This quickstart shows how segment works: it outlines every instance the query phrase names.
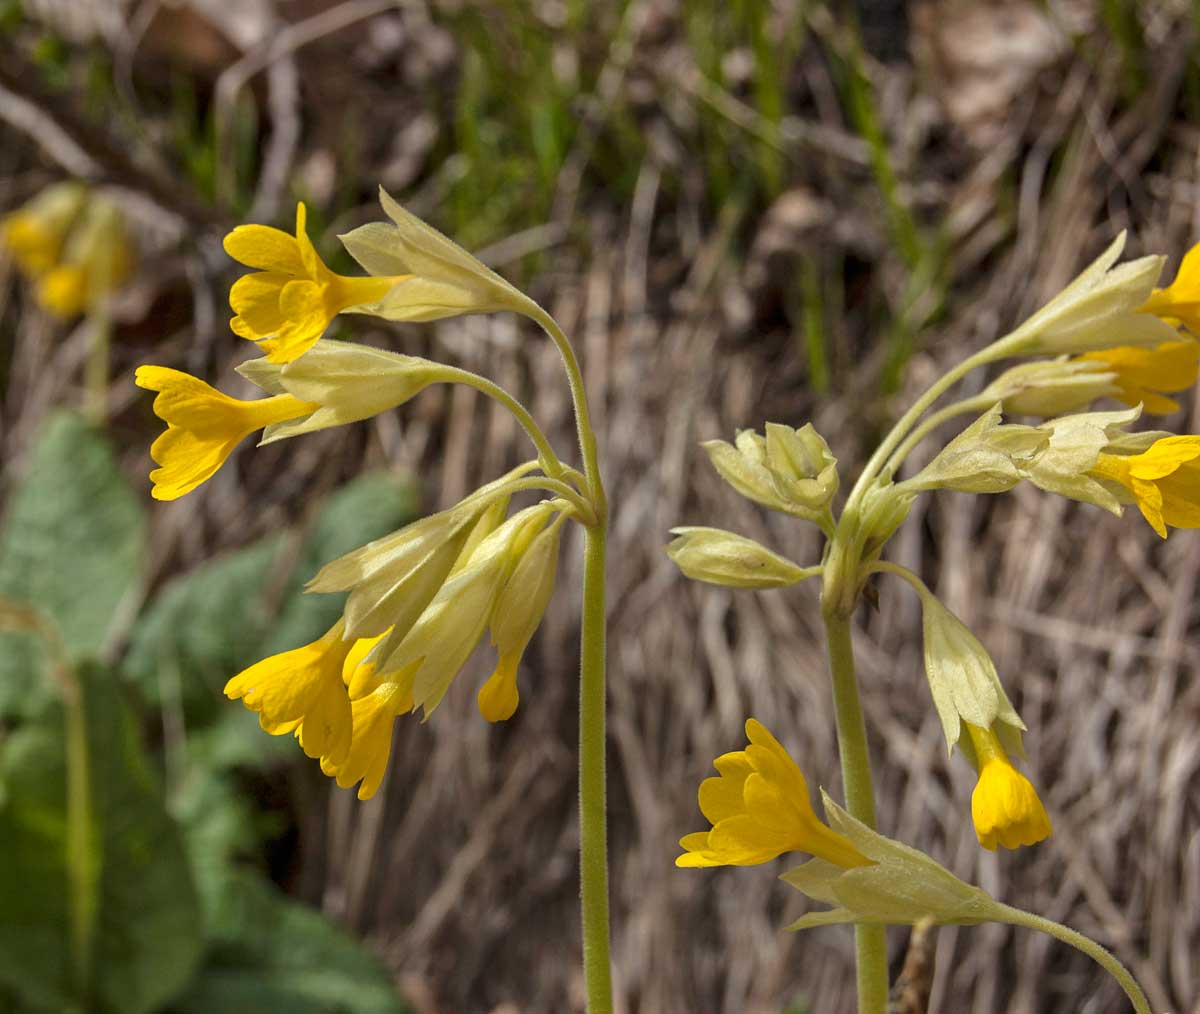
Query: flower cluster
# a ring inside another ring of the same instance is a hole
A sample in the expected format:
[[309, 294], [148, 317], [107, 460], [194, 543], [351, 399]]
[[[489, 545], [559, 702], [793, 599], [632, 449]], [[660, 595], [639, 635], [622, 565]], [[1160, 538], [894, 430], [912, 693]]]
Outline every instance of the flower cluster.
[[[1034, 845], [1052, 834], [1051, 820], [1033, 785], [1016, 767], [1026, 730], [984, 646], [914, 573], [880, 557], [917, 495], [935, 490], [998, 494], [1024, 483], [1119, 514], [1132, 503], [1162, 538], [1170, 528], [1200, 528], [1200, 436], [1129, 429], [1142, 413], [1169, 415], [1181, 407], [1173, 397], [1195, 385], [1200, 367], [1200, 245], [1187, 254], [1172, 285], [1157, 287], [1164, 258], [1150, 256], [1119, 265], [1123, 234], [1065, 290], [1010, 335], [972, 357], [936, 384], [900, 422], [871, 459], [836, 518], [837, 462], [811, 424], [798, 429], [767, 422], [765, 436], [742, 431], [733, 445], [715, 440], [703, 445], [722, 480], [758, 504], [820, 525], [829, 542], [820, 563], [803, 567], [745, 537], [713, 528], [680, 527], [667, 552], [688, 577], [731, 587], [769, 589], [820, 576], [826, 622], [848, 629], [849, 616], [874, 573], [899, 575], [917, 591], [922, 602], [925, 675], [950, 751], [959, 750], [978, 775], [969, 807], [978, 841], [986, 850]], [[787, 851], [806, 851], [819, 858], [784, 878], [812, 897], [840, 907], [802, 919], [803, 926], [832, 921], [907, 922], [926, 916], [951, 923], [989, 918], [991, 901], [913, 850], [882, 838], [826, 799], [832, 827], [815, 818], [804, 778], [776, 740], [753, 719], [746, 724], [750, 747], [715, 760], [720, 776], [700, 786], [700, 807], [713, 829], [683, 838], [682, 866], [759, 864]], [[977, 416], [912, 477], [896, 479], [908, 452], [951, 418]], [[939, 397], [971, 369], [1014, 357], [1025, 359], [1000, 374], [981, 393], [930, 412]], [[1126, 405], [1120, 410], [1096, 411], [1091, 404], [1106, 397]]]
[[[312, 593], [346, 593], [343, 616], [314, 642], [264, 659], [228, 680], [224, 693], [258, 713], [262, 729], [273, 735], [292, 734], [326, 774], [364, 799], [376, 793], [386, 770], [395, 718], [420, 708], [428, 719], [487, 632], [498, 655], [495, 670], [478, 691], [478, 709], [490, 723], [509, 719], [519, 706], [518, 668], [551, 598], [565, 519], [595, 525], [599, 513], [588, 477], [561, 463], [529, 415], [512, 396], [481, 376], [429, 360], [322, 337], [335, 316], [350, 311], [401, 321], [425, 321], [456, 314], [512, 310], [546, 321], [543, 311], [482, 263], [382, 195], [391, 224], [372, 223], [341, 237], [344, 246], [370, 273], [356, 278], [335, 274], [324, 264], [307, 234], [304, 204], [298, 206], [294, 236], [262, 225], [240, 225], [224, 239], [228, 254], [256, 270], [236, 280], [230, 294], [233, 332], [261, 346], [266, 355], [241, 364], [238, 371], [265, 394], [247, 401], [228, 396], [199, 379], [165, 366], [143, 365], [135, 373], [138, 386], [157, 392], [153, 410], [168, 426], [151, 446], [153, 496], [173, 501], [211, 478], [245, 437], [261, 430], [263, 444], [369, 418], [403, 404], [433, 383], [465, 383], [495, 398], [516, 415], [535, 443], [539, 456], [443, 510], [328, 563], [307, 585]], [[541, 492], [542, 500], [510, 512], [514, 497]]]
[[110, 199], [75, 180], [49, 186], [21, 207], [0, 220], [0, 247], [8, 251], [19, 270], [31, 283], [37, 303], [48, 312], [64, 319], [99, 307], [109, 294], [127, 280], [134, 266], [134, 249], [121, 212]]

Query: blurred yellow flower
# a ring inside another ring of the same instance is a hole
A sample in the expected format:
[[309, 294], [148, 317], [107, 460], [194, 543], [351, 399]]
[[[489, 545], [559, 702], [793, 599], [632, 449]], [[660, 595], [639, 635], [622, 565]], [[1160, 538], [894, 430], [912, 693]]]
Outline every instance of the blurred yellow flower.
[[318, 407], [289, 395], [278, 395], [254, 401], [242, 401], [223, 394], [197, 378], [170, 368], [148, 365], [137, 368], [134, 381], [142, 388], [159, 392], [154, 401], [154, 411], [169, 427], [152, 444], [150, 454], [159, 467], [151, 472], [152, 494], [158, 500], [173, 500], [191, 491], [215, 474], [238, 443], [252, 432], [268, 425], [308, 415]]
[[1158, 440], [1142, 453], [1126, 456], [1102, 453], [1091, 473], [1095, 477], [1119, 484], [1129, 492], [1147, 521], [1162, 538], [1167, 538], [1167, 525], [1178, 528], [1200, 528], [1200, 435], [1169, 436]]
[[305, 753], [312, 758], [327, 758], [331, 765], [343, 764], [349, 754], [352, 736], [352, 708], [343, 678], [343, 670], [347, 656], [357, 643], [353, 640], [343, 640], [344, 624], [340, 619], [325, 635], [310, 644], [268, 657], [245, 670], [227, 682], [223, 692], [231, 699], [242, 699], [246, 707], [259, 713], [260, 725], [268, 734], [279, 735], [295, 732]]
[[978, 781], [972, 796], [972, 815], [979, 843], [986, 849], [995, 850], [999, 844], [1009, 849], [1035, 844], [1050, 836], [1053, 829], [1043, 805], [1029, 780], [1013, 766], [998, 736], [991, 730], [965, 723], [973, 750], [973, 759], [978, 771]]
[[1111, 381], [1114, 389], [1112, 396], [1131, 406], [1141, 404], [1146, 412], [1156, 414], [1169, 414], [1178, 410], [1180, 404], [1159, 392], [1173, 393], [1185, 390], [1194, 384], [1200, 371], [1200, 343], [1190, 338], [1181, 341], [1165, 343], [1154, 348], [1123, 346], [1085, 354], [1072, 361], [1094, 362], [1102, 365], [1105, 372], [1113, 374]]
[[709, 831], [690, 834], [679, 840], [685, 852], [676, 859], [677, 867], [705, 867], [723, 865], [754, 865], [769, 861], [786, 852], [804, 851], [846, 869], [871, 863], [845, 837], [830, 829], [813, 811], [805, 777], [786, 751], [761, 723], [749, 718], [744, 728], [750, 744], [743, 750], [722, 755], [713, 762], [721, 776], [704, 780], [699, 789], [699, 803], [702, 813], [714, 825]]
[[69, 181], [47, 187], [20, 208], [6, 216], [0, 223], [0, 245], [8, 251], [19, 269], [28, 277], [36, 278], [54, 266], [71, 227], [82, 209], [87, 193], [85, 186], [79, 182]]
[[270, 362], [285, 363], [300, 357], [317, 341], [335, 315], [359, 304], [378, 302], [393, 286], [408, 276], [370, 277], [349, 277], [336, 274], [325, 265], [306, 234], [306, 208], [302, 202], [297, 205], [295, 235], [291, 236], [278, 229], [256, 224], [238, 226], [224, 238], [224, 250], [236, 260], [258, 270], [237, 280], [230, 291], [230, 304], [236, 315], [231, 321], [231, 329], [241, 337], [260, 343]]
[[1167, 288], [1155, 288], [1141, 309], [1170, 322], [1179, 321], [1195, 334], [1200, 335], [1200, 243], [1188, 250], [1183, 258], [1174, 281]]

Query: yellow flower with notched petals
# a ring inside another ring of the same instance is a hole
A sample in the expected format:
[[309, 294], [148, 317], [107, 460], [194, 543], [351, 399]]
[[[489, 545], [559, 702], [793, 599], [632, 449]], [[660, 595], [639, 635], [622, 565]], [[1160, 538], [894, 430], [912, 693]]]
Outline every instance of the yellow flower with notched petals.
[[1179, 321], [1195, 334], [1200, 335], [1200, 243], [1190, 249], [1184, 257], [1174, 281], [1167, 288], [1155, 288], [1141, 310], [1172, 322]]
[[295, 732], [305, 753], [312, 758], [327, 758], [334, 765], [344, 762], [350, 752], [352, 733], [352, 708], [343, 678], [343, 670], [347, 657], [356, 644], [355, 640], [343, 640], [344, 624], [340, 619], [325, 635], [310, 644], [265, 658], [229, 680], [223, 691], [231, 699], [241, 699], [246, 707], [259, 713], [260, 726], [272, 736]]
[[302, 202], [297, 205], [295, 236], [271, 227], [255, 224], [238, 226], [224, 238], [224, 248], [232, 258], [258, 271], [239, 278], [230, 291], [230, 304], [236, 315], [231, 321], [231, 329], [240, 336], [261, 344], [270, 362], [285, 363], [300, 357], [317, 341], [336, 314], [360, 304], [376, 302], [406, 276], [376, 277], [349, 277], [336, 274], [325, 265], [306, 234], [306, 208]]
[[1167, 525], [1178, 528], [1200, 528], [1200, 435], [1169, 436], [1156, 441], [1145, 451], [1139, 454], [1126, 456], [1102, 453], [1091, 473], [1095, 477], [1116, 483], [1128, 490], [1147, 521], [1162, 538], [1167, 538]]
[[142, 388], [159, 392], [153, 406], [155, 414], [169, 426], [151, 445], [151, 456], [160, 467], [151, 472], [152, 494], [158, 500], [173, 500], [189, 492], [215, 474], [238, 443], [252, 432], [269, 425], [304, 416], [316, 410], [318, 405], [303, 402], [290, 395], [279, 395], [253, 401], [243, 401], [229, 397], [189, 374], [161, 366], [141, 366], [136, 370], [135, 381]]
[[1008, 849], [1036, 844], [1052, 834], [1052, 826], [1044, 807], [1030, 781], [1013, 766], [998, 736], [991, 731], [965, 722], [972, 748], [972, 759], [979, 773], [977, 784], [972, 796], [972, 815], [978, 839], [982, 847], [994, 851], [999, 844]]
[[750, 744], [743, 750], [722, 755], [713, 762], [721, 776], [704, 780], [699, 789], [699, 804], [704, 815], [713, 825], [712, 830], [687, 835], [679, 841], [686, 852], [675, 860], [677, 867], [705, 867], [723, 865], [754, 865], [769, 861], [786, 852], [805, 851], [844, 868], [870, 864], [848, 839], [832, 830], [813, 812], [805, 779], [797, 765], [769, 731], [757, 721], [749, 718], [744, 729]]
[[321, 759], [322, 772], [335, 779], [340, 788], [349, 788], [360, 782], [357, 796], [361, 800], [371, 799], [381, 785], [389, 760], [394, 719], [400, 715], [412, 712], [414, 705], [410, 681], [389, 679], [379, 684], [371, 693], [352, 701], [352, 736], [348, 754], [339, 762], [328, 756]]
[[1171, 414], [1180, 408], [1179, 403], [1163, 395], [1185, 390], [1194, 384], [1200, 371], [1200, 343], [1189, 338], [1181, 341], [1165, 343], [1154, 348], [1123, 346], [1085, 354], [1076, 360], [1101, 364], [1105, 372], [1113, 374], [1111, 382], [1114, 388], [1112, 396], [1131, 406], [1141, 404], [1146, 412], [1156, 414]]

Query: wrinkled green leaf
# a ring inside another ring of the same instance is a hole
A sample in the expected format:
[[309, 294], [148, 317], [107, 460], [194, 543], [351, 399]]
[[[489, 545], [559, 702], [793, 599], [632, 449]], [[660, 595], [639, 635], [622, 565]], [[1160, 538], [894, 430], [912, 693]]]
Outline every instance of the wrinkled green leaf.
[[[23, 476], [12, 491], [0, 546], [0, 595], [33, 606], [58, 627], [70, 656], [77, 659], [98, 653], [105, 644], [125, 598], [135, 592], [140, 575], [145, 520], [137, 498], [118, 471], [107, 439], [79, 416], [64, 412], [52, 416], [37, 436]], [[44, 647], [30, 635], [0, 633], [0, 717], [33, 714], [49, 698]]]
[[0, 913], [0, 987], [14, 992], [26, 1008], [44, 1007], [64, 1011], [88, 1009], [89, 1014], [141, 1014], [156, 1009], [173, 996], [191, 975], [202, 948], [200, 913], [180, 832], [163, 807], [160, 789], [142, 750], [135, 724], [123, 705], [110, 674], [94, 667], [81, 671], [90, 807], [88, 863], [96, 874], [88, 979], [82, 981], [71, 956], [72, 883], [68, 870], [68, 833], [64, 717], [61, 707], [48, 708], [38, 720], [26, 723], [6, 739], [0, 752]]

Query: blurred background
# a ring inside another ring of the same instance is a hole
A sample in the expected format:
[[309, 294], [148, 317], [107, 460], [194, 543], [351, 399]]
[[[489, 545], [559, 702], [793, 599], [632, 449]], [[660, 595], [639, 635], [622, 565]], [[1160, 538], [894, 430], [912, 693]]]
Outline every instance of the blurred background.
[[[716, 755], [740, 747], [747, 715], [769, 724], [816, 784], [841, 793], [815, 589], [741, 594], [685, 582], [661, 552], [672, 524], [713, 524], [743, 532], [808, 564], [820, 552], [815, 532], [744, 502], [718, 481], [696, 444], [770, 421], [817, 424], [850, 475], [902, 406], [950, 364], [1018, 322], [1125, 228], [1131, 253], [1168, 252], [1172, 270], [1200, 230], [1200, 22], [1187, 0], [881, 2], [625, 0], [3, 0], [0, 9], [0, 211], [77, 204], [92, 225], [56, 254], [62, 265], [109, 267], [30, 282], [14, 228], [0, 268], [0, 586], [6, 626], [43, 629], [0, 638], [0, 1011], [416, 1013], [581, 1011], [574, 759], [579, 542], [567, 545], [557, 598], [525, 661], [520, 711], [496, 728], [475, 714], [479, 659], [429, 723], [399, 722], [388, 778], [368, 804], [330, 785], [287, 737], [271, 739], [220, 688], [240, 667], [322, 633], [341, 605], [299, 590], [324, 561], [454, 500], [530, 454], [512, 420], [469, 390], [431, 389], [396, 414], [255, 451], [246, 446], [202, 489], [171, 505], [149, 499], [149, 444], [161, 428], [132, 372], [147, 361], [187, 370], [240, 397], [251, 391], [231, 370], [253, 350], [228, 330], [227, 290], [238, 273], [219, 240], [238, 221], [291, 225], [296, 199], [308, 202], [310, 234], [335, 271], [354, 271], [335, 234], [378, 217], [377, 184], [532, 292], [578, 342], [596, 415], [612, 504], [610, 771], [615, 973], [621, 1011], [784, 1014], [851, 1010], [852, 935], [838, 928], [783, 934], [805, 903], [767, 868], [675, 871], [676, 839], [703, 826], [694, 794]], [[980, 851], [968, 815], [974, 772], [946, 750], [921, 669], [918, 601], [901, 585], [881, 584], [879, 609], [863, 612], [857, 650], [877, 776], [881, 830], [921, 848], [1001, 899], [1072, 924], [1109, 946], [1141, 979], [1156, 1011], [1200, 1012], [1200, 653], [1194, 639], [1200, 540], [1181, 531], [1162, 544], [1144, 523], [1020, 488], [1003, 497], [936, 496], [920, 501], [890, 553], [919, 572], [985, 642], [1029, 728], [1027, 770], [1049, 806], [1055, 837], [1017, 853]], [[1093, 963], [1047, 938], [996, 926], [938, 931], [932, 1012], [1115, 1012], [1128, 1007]], [[503, 314], [410, 328], [341, 316], [331, 334], [442, 359], [487, 374], [521, 395], [564, 453], [573, 445], [568, 392], [553, 348], [525, 322]], [[1170, 428], [1194, 433], [1199, 402], [1190, 391]], [[890, 932], [896, 971], [909, 934]]]

